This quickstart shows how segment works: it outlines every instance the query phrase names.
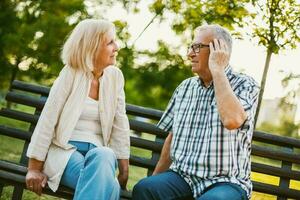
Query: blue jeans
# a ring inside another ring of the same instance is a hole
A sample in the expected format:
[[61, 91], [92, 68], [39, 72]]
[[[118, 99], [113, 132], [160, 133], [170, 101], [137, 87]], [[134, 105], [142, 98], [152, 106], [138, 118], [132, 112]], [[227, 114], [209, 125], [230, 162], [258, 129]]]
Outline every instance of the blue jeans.
[[91, 143], [72, 141], [69, 143], [77, 147], [77, 149], [71, 156], [68, 162], [64, 172], [61, 180], [61, 184], [69, 187], [75, 189], [74, 200], [82, 200], [86, 199], [91, 200], [115, 200], [119, 199], [120, 193], [120, 187], [118, 182], [115, 177], [115, 173], [117, 165], [116, 157], [114, 153], [110, 148], [106, 147], [97, 147]]
[[[148, 177], [143, 179], [136, 184], [133, 189], [133, 200], [190, 200], [194, 199], [191, 190], [189, 186], [183, 178], [174, 171], [169, 170], [157, 175]], [[237, 185], [232, 183], [223, 182], [221, 183], [217, 183], [207, 188], [205, 192], [201, 196], [196, 199], [198, 200], [247, 200], [247, 196], [245, 191], [241, 187]]]

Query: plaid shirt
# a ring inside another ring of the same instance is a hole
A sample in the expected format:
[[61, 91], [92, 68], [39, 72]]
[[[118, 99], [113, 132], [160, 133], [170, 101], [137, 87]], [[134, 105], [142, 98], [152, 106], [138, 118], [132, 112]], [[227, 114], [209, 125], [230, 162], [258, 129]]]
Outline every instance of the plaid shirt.
[[251, 151], [251, 143], [253, 131], [255, 110], [256, 111], [259, 88], [254, 80], [248, 76], [233, 72], [229, 65], [225, 70], [226, 75], [235, 94], [241, 103], [248, 116], [246, 121], [240, 128], [233, 130], [226, 129], [221, 122], [216, 103], [213, 84], [206, 88], [198, 77], [194, 77], [187, 79], [180, 84], [175, 91], [162, 118], [158, 124], [158, 127], [166, 131], [174, 133], [171, 145], [171, 156], [172, 162], [170, 169], [180, 174], [190, 186], [193, 192], [195, 198], [200, 196], [203, 191], [211, 185], [218, 182], [230, 182], [240, 185], [246, 192], [250, 199], [252, 188], [252, 184], [250, 179], [251, 165], [250, 155]]

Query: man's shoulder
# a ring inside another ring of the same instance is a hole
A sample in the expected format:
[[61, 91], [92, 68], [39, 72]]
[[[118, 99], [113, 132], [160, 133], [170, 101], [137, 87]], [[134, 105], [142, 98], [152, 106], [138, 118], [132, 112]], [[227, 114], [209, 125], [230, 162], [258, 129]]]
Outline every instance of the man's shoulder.
[[246, 74], [238, 72], [234, 72], [232, 73], [233, 77], [231, 82], [235, 85], [242, 86], [249, 86], [259, 88], [259, 86], [255, 79], [252, 77]]
[[179, 89], [183, 89], [191, 85], [191, 84], [195, 84], [197, 81], [197, 77], [195, 76], [196, 77], [191, 77], [184, 80], [179, 84], [177, 88]]

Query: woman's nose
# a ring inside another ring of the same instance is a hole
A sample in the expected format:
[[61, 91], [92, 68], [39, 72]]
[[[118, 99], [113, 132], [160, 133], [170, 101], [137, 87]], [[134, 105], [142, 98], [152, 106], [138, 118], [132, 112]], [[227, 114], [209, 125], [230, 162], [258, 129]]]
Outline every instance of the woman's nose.
[[118, 51], [119, 50], [119, 46], [116, 42], [115, 44], [115, 51]]

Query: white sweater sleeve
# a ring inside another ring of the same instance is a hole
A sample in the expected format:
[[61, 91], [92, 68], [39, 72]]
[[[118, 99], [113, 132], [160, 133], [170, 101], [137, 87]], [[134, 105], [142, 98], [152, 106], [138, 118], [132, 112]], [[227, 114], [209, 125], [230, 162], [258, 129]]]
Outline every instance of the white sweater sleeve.
[[55, 80], [39, 119], [34, 131], [27, 151], [27, 155], [29, 158], [33, 158], [41, 161], [45, 161], [48, 151], [50, 145], [54, 135], [55, 127], [57, 123], [62, 110], [69, 95], [71, 91], [73, 80], [74, 80], [75, 72], [71, 67], [65, 66], [61, 71], [57, 79]]

